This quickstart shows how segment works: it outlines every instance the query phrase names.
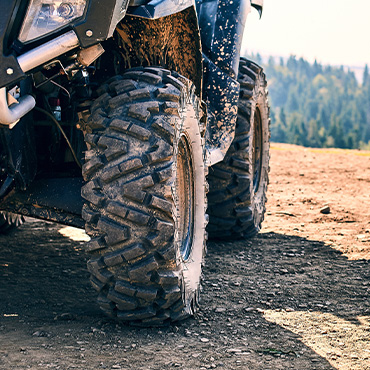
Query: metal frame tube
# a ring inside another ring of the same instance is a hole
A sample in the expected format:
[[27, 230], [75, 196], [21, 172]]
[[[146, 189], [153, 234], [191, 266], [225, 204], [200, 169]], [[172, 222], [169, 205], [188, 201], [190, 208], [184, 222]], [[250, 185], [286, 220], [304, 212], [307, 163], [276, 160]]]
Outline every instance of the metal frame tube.
[[6, 87], [0, 89], [0, 124], [6, 125], [10, 125], [16, 122], [25, 115], [32, 110], [35, 106], [36, 102], [33, 96], [29, 95], [22, 96], [19, 100], [19, 102], [11, 105], [12, 106], [8, 107]]
[[[18, 57], [18, 62], [23, 72], [27, 72], [37, 67], [41, 66], [47, 62], [79, 46], [79, 41], [74, 31], [70, 31]], [[16, 122], [35, 107], [35, 100], [33, 96], [29, 95], [22, 96], [19, 100], [18, 104], [14, 104], [9, 107], [8, 105], [6, 88], [4, 87], [0, 89], [0, 124], [6, 125], [10, 125]]]
[[47, 62], [79, 46], [79, 41], [74, 31], [69, 31], [69, 32], [54, 39], [18, 57], [18, 62], [23, 72], [27, 72], [37, 67], [42, 65]]

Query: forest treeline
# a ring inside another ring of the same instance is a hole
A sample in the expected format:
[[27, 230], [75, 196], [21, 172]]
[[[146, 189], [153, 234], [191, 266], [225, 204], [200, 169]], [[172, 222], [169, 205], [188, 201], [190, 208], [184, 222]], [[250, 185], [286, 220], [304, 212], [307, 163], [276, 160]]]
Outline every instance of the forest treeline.
[[252, 58], [263, 65], [268, 79], [270, 106], [271, 104], [271, 141], [282, 142], [312, 147], [332, 147], [354, 149], [370, 149], [370, 78], [368, 66], [365, 66], [362, 82], [357, 81], [354, 73], [342, 67], [324, 66], [316, 62], [312, 64], [303, 59], [292, 56], [285, 60], [270, 57], [267, 63], [262, 63], [261, 57], [257, 55]]

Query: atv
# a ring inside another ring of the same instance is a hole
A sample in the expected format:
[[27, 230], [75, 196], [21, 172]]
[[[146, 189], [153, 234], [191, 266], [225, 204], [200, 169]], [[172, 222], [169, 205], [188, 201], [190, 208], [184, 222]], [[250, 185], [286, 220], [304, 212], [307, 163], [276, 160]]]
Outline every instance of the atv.
[[260, 230], [265, 210], [269, 155], [269, 112], [265, 74], [257, 64], [239, 56], [246, 17], [253, 7], [262, 12], [263, 0], [63, 0], [1, 0], [3, 15], [0, 22], [0, 231], [19, 225], [25, 215], [85, 229], [91, 240], [85, 245], [90, 257], [87, 265], [93, 287], [97, 290], [99, 307], [110, 317], [135, 325], [161, 325], [183, 319], [193, 314], [198, 307], [202, 265], [207, 237], [228, 240], [253, 236]]

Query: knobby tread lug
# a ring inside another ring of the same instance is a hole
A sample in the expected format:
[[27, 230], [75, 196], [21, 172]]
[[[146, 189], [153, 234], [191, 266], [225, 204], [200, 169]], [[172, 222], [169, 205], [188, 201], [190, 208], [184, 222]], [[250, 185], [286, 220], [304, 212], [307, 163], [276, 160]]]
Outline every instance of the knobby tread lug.
[[129, 239], [130, 235], [128, 227], [126, 227], [122, 225], [117, 223], [109, 218], [104, 217], [99, 220], [96, 227], [106, 233], [105, 240], [108, 245], [114, 245]]
[[92, 224], [96, 224], [100, 217], [100, 212], [96, 211], [88, 206], [85, 203], [82, 209], [82, 217], [88, 222]]
[[116, 303], [118, 308], [121, 310], [127, 311], [134, 310], [138, 305], [138, 301], [134, 298], [118, 292], [112, 289], [108, 292], [107, 298]]
[[115, 304], [104, 295], [103, 294], [99, 294], [98, 299], [97, 297], [97, 302], [101, 308], [103, 308], [107, 310], [112, 309], [114, 308]]
[[165, 135], [164, 136], [164, 137], [170, 145], [173, 145], [174, 128], [167, 122], [162, 118], [164, 117], [158, 117], [153, 120], [152, 126], [157, 133]]
[[136, 282], [147, 281], [148, 277], [150, 281], [149, 273], [158, 268], [158, 263], [154, 257], [153, 256], [139, 262], [135, 264], [130, 266], [128, 273], [131, 280], [131, 281]]
[[123, 161], [117, 166], [106, 167], [102, 172], [101, 174], [101, 178], [103, 182], [107, 183], [112, 181], [130, 172], [132, 172], [143, 167], [142, 159], [140, 158], [130, 158], [130, 159]]
[[101, 157], [96, 157], [86, 162], [83, 166], [83, 170], [85, 178], [89, 178], [91, 175], [93, 173], [97, 171], [104, 166], [104, 162]]
[[145, 70], [144, 69], [144, 73], [141, 74], [140, 77], [141, 80], [147, 82], [151, 84], [156, 85], [162, 82], [162, 78], [161, 76], [150, 72], [151, 71]]
[[162, 183], [166, 181], [171, 178], [172, 174], [172, 167], [166, 167], [168, 168], [161, 169], [155, 172], [155, 174], [158, 178], [159, 181], [158, 182]]
[[179, 80], [173, 76], [169, 75], [166, 75], [163, 79], [164, 82], [169, 84], [173, 86], [179, 90], [179, 91], [183, 91], [185, 89], [185, 85]]
[[147, 72], [161, 76], [163, 79], [163, 76], [167, 76], [171, 75], [172, 72], [171, 71], [161, 67], [162, 68], [152, 67], [146, 67], [145, 66], [144, 71]]
[[167, 200], [154, 195], [151, 198], [150, 203], [150, 207], [161, 210], [162, 211], [171, 216], [172, 208], [172, 203]]
[[125, 140], [116, 136], [102, 136], [97, 140], [96, 144], [100, 147], [104, 149], [111, 149], [113, 148], [117, 150], [120, 150], [121, 153], [127, 153], [128, 149], [128, 142]]
[[178, 108], [178, 104], [176, 102], [168, 101], [164, 103], [163, 102], [162, 108], [165, 114], [175, 115], [179, 116]]
[[146, 99], [150, 98], [151, 94], [149, 89], [147, 88], [149, 87], [146, 87], [141, 89], [131, 90], [128, 94], [128, 95], [131, 99], [132, 102], [139, 100]]
[[117, 95], [121, 95], [122, 94], [127, 93], [137, 88], [137, 84], [135, 81], [129, 80], [121, 80], [116, 84], [115, 84], [113, 89]]
[[166, 85], [166, 87], [162, 88], [157, 88], [156, 93], [157, 98], [163, 100], [171, 101], [175, 102], [179, 102], [180, 98], [181, 95], [179, 90], [173, 86], [171, 85]]
[[134, 297], [137, 291], [137, 288], [128, 282], [120, 280], [121, 281], [117, 281], [114, 288], [117, 292], [124, 294], [128, 296]]
[[106, 285], [106, 284], [101, 281], [100, 281], [93, 276], [90, 276], [90, 282], [92, 286], [97, 292], [101, 292]]
[[178, 271], [177, 271], [157, 270], [155, 278], [159, 285], [160, 284], [163, 287], [176, 285], [178, 281], [180, 272]]
[[128, 116], [132, 118], [136, 119], [144, 123], [146, 123], [149, 119], [151, 117], [151, 113], [159, 113], [159, 103], [150, 101], [151, 102], [142, 103], [138, 103], [131, 105], [130, 106], [128, 110]]
[[118, 250], [113, 252], [105, 254], [103, 258], [104, 264], [109, 267], [113, 267], [114, 266], [119, 265], [123, 262], [124, 258], [123, 260], [122, 250]]
[[148, 307], [148, 308], [132, 311], [124, 312], [126, 311], [118, 311], [117, 314], [117, 318], [121, 320], [126, 321], [140, 320], [147, 319], [152, 317], [156, 315], [156, 310], [152, 307]]
[[158, 140], [156, 144], [151, 152], [147, 153], [147, 156], [150, 164], [168, 161], [168, 160], [173, 156], [169, 154], [172, 146], [163, 140]]
[[138, 287], [136, 291], [136, 295], [135, 296], [144, 300], [147, 302], [152, 302], [156, 299], [158, 294], [158, 290], [157, 288], [145, 287]]
[[150, 215], [144, 212], [137, 210], [115, 201], [110, 201], [107, 205], [107, 211], [112, 214], [117, 216], [123, 219], [128, 220], [139, 225], [147, 225], [150, 219]]
[[139, 78], [143, 73], [143, 69], [136, 68], [138, 69], [136, 70], [132, 69], [134, 70], [125, 73], [122, 77], [124, 78], [122, 79], [131, 79], [135, 81], [137, 81]]
[[102, 237], [98, 237], [98, 238], [91, 239], [90, 241], [86, 243], [85, 248], [86, 251], [89, 252], [93, 252], [107, 248], [104, 240]]
[[87, 133], [86, 135], [85, 133], [85, 142], [93, 146], [96, 145], [98, 140], [99, 140], [100, 136], [99, 135]]
[[93, 130], [98, 130], [105, 129], [109, 123], [109, 118], [105, 117], [105, 112], [100, 108], [99, 108], [89, 117], [88, 122], [89, 128]]
[[130, 96], [126, 93], [124, 94], [118, 95], [115, 97], [114, 97], [109, 100], [109, 107], [112, 109], [118, 108], [119, 107], [126, 103], [130, 102], [131, 100]]
[[122, 253], [122, 254], [126, 261], [130, 262], [144, 255], [146, 251], [146, 250], [143, 245], [144, 244], [138, 243], [136, 243], [126, 248], [125, 249]]
[[103, 106], [104, 106], [107, 101], [111, 98], [110, 94], [107, 92], [105, 92], [96, 99], [95, 100], [90, 109], [93, 114]]
[[102, 207], [105, 201], [105, 197], [101, 194], [97, 188], [96, 182], [94, 181], [90, 181], [82, 187], [81, 194], [84, 199], [88, 201], [92, 204], [98, 207]]
[[132, 182], [127, 183], [123, 191], [123, 195], [128, 198], [143, 203], [146, 195], [146, 191], [143, 190], [151, 187], [155, 185], [152, 175], [148, 175], [141, 178], [130, 181]]

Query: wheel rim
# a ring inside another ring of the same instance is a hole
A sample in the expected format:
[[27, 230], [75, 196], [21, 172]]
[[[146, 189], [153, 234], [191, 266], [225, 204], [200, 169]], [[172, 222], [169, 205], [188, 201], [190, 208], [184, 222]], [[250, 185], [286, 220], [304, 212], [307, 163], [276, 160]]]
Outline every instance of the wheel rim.
[[177, 220], [180, 250], [183, 260], [187, 260], [191, 253], [194, 228], [194, 178], [192, 158], [190, 147], [186, 136], [182, 135], [179, 140], [177, 158], [177, 168], [176, 177], [178, 218]]
[[253, 149], [252, 147], [253, 153], [252, 157], [253, 175], [253, 187], [255, 194], [258, 190], [260, 185], [261, 175], [262, 174], [263, 140], [262, 121], [260, 112], [257, 106], [254, 116], [254, 121], [253, 144]]

